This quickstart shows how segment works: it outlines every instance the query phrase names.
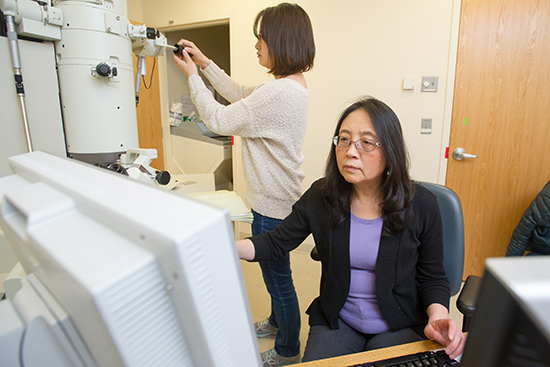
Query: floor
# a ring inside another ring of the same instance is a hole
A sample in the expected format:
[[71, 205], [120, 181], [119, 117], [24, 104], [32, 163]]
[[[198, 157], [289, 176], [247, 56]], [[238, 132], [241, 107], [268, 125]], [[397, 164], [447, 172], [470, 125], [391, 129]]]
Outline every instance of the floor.
[[[321, 268], [320, 263], [311, 259], [308, 253], [296, 251], [291, 252], [291, 265], [295, 287], [298, 295], [301, 313], [301, 327], [300, 338], [302, 354], [306, 343], [309, 329], [308, 322], [308, 317], [305, 313], [305, 311], [313, 299], [317, 297], [319, 293], [319, 284]], [[270, 298], [265, 287], [259, 265], [256, 263], [241, 261], [244, 279], [247, 289], [253, 320], [255, 322], [265, 319], [270, 313]], [[274, 343], [274, 337], [258, 338], [259, 350], [263, 352], [273, 347]], [[457, 323], [460, 328], [462, 324], [462, 317], [456, 308], [456, 296], [451, 299], [451, 310], [450, 315]]]

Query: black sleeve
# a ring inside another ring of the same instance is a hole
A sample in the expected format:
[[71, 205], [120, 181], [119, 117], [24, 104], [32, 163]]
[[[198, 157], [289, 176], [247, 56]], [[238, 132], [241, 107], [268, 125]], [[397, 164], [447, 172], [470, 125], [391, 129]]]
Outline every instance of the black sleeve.
[[283, 257], [288, 253], [300, 245], [312, 232], [312, 221], [316, 221], [315, 214], [315, 206], [319, 205], [320, 195], [320, 181], [316, 181], [293, 206], [292, 211], [283, 221], [283, 222], [272, 231], [256, 236], [250, 238], [254, 244], [255, 248], [255, 257], [253, 261], [271, 261]]

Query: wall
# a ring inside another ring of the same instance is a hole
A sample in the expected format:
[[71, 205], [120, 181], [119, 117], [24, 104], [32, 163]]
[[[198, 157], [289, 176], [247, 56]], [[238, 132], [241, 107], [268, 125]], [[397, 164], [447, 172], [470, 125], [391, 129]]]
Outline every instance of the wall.
[[127, 18], [136, 22], [140, 23], [144, 22], [143, 17], [142, 0], [127, 0]]
[[[308, 12], [313, 23], [317, 52], [314, 69], [305, 75], [311, 91], [310, 121], [303, 150], [305, 161], [301, 169], [307, 174], [303, 184], [304, 189], [323, 174], [324, 163], [329, 149], [336, 121], [341, 111], [360, 95], [371, 95], [384, 101], [394, 109], [402, 123], [411, 157], [413, 178], [420, 180], [445, 183], [446, 161], [443, 156], [449, 137], [460, 4], [460, 0], [342, 0], [336, 3], [326, 0], [299, 0], [299, 4]], [[178, 1], [141, 0], [144, 21], [163, 30], [222, 19], [230, 19], [231, 66], [232, 76], [241, 84], [254, 85], [271, 79], [258, 64], [254, 49], [255, 39], [252, 33], [252, 23], [256, 14], [265, 7], [275, 5], [280, 1], [250, 0], [211, 0], [198, 2]], [[421, 76], [439, 76], [439, 89], [438, 93], [420, 93]], [[401, 91], [404, 76], [415, 76], [415, 91], [411, 93]], [[432, 134], [420, 134], [421, 118], [433, 118]], [[235, 189], [241, 196], [243, 189], [237, 181]], [[235, 168], [239, 174], [242, 169], [234, 158]], [[164, 99], [165, 109], [169, 108], [169, 101]]]

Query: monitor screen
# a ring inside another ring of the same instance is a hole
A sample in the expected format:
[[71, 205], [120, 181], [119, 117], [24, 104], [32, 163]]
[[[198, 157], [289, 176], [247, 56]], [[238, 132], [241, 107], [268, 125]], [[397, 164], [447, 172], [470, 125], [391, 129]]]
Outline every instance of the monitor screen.
[[[0, 179], [0, 225], [28, 276], [5, 283], [7, 299], [0, 302], [3, 321], [11, 315], [11, 320], [0, 325], [0, 366], [29, 366], [36, 365], [75, 366], [260, 366], [260, 358], [245, 287], [228, 212], [97, 167], [40, 152], [35, 152], [9, 158], [14, 174]], [[8, 365], [10, 354], [15, 361]]]
[[461, 363], [467, 367], [483, 366], [488, 367], [537, 367], [550, 366], [550, 256], [503, 258], [488, 259], [482, 285]]

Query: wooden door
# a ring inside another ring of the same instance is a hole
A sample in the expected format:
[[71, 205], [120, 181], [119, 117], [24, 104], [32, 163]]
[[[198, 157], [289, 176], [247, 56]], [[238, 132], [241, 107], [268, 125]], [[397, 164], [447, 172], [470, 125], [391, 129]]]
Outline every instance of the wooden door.
[[[159, 60], [152, 57], [146, 57], [147, 74], [141, 82], [139, 97], [139, 103], [136, 109], [137, 115], [139, 143], [139, 148], [148, 149], [157, 149], [157, 158], [150, 163], [151, 167], [158, 170], [165, 170], [161, 114], [159, 80]], [[134, 77], [137, 71], [137, 57], [133, 54]], [[142, 24], [138, 22], [131, 21], [132, 24]]]
[[[139, 103], [137, 107], [138, 132], [139, 136], [139, 144], [140, 148], [149, 149], [153, 148], [157, 150], [157, 158], [152, 161], [150, 166], [158, 170], [164, 170], [164, 157], [161, 114], [160, 101], [158, 64], [159, 60], [152, 57], [146, 57], [147, 75], [142, 78], [139, 96]], [[134, 54], [134, 68], [136, 68], [136, 57]]]
[[[455, 191], [461, 199], [464, 211], [466, 247], [464, 276], [471, 274], [483, 275], [485, 258], [504, 256], [512, 233], [525, 210], [550, 177], [550, 0], [462, 0], [458, 53], [446, 185]], [[478, 155], [475, 159], [454, 160], [451, 155], [456, 148], [463, 148], [467, 153]]]

